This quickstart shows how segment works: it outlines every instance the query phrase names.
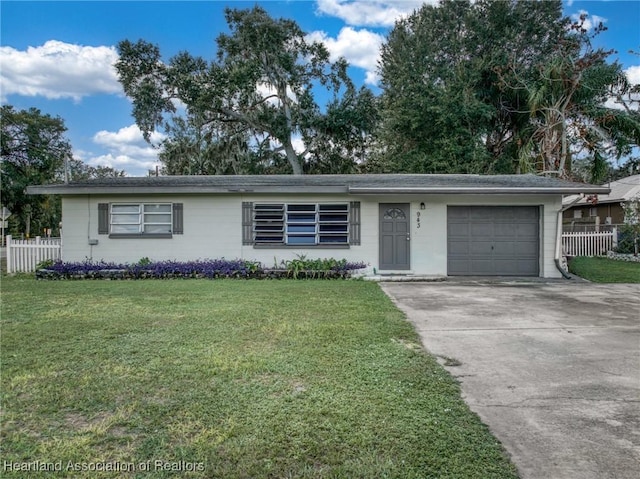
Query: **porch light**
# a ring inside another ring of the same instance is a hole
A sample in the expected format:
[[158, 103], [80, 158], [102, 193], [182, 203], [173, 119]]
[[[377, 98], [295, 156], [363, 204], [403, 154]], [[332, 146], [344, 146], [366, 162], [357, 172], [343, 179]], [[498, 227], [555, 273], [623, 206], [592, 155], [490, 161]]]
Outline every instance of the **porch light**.
[[420, 208], [421, 210], [425, 210], [426, 208], [425, 203], [423, 202], [420, 203]]

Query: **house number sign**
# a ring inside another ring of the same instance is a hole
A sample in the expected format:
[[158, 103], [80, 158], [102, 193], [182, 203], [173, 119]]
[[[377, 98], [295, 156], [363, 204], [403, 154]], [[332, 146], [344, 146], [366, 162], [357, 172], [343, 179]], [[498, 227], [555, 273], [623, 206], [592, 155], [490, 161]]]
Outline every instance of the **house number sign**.
[[421, 225], [420, 224], [420, 212], [416, 212], [416, 228], [418, 228], [419, 229]]

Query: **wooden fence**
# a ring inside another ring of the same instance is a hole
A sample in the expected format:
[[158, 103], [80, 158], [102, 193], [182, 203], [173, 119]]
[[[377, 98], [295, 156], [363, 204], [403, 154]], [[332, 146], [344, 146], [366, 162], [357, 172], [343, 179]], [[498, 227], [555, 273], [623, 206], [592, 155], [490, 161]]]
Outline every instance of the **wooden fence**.
[[20, 240], [12, 239], [11, 235], [6, 235], [6, 251], [7, 273], [30, 272], [35, 271], [37, 263], [47, 260], [56, 260], [61, 258], [61, 238], [42, 238], [38, 236], [34, 239]]
[[562, 241], [563, 251], [566, 256], [606, 256], [607, 252], [614, 249], [617, 245], [617, 231], [615, 227], [613, 231], [603, 232], [571, 232], [562, 234]]

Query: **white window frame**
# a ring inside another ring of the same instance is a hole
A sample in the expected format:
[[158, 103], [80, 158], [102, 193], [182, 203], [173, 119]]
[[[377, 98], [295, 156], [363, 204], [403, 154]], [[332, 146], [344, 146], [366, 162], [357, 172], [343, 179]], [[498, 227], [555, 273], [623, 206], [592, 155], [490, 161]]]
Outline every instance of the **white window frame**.
[[[172, 203], [111, 203], [109, 213], [109, 231], [111, 235], [135, 236], [171, 235], [173, 228], [173, 207]], [[165, 231], [148, 232], [146, 228], [159, 227], [165, 226]], [[166, 216], [167, 214], [169, 217], [168, 221], [153, 221], [154, 217]], [[133, 227], [128, 231], [118, 230], [117, 226], [126, 226]], [[113, 221], [120, 217], [129, 216], [123, 221]], [[165, 211], [152, 211], [159, 207], [164, 207]], [[130, 211], [116, 211], [120, 208], [128, 208]]]
[[253, 240], [255, 245], [282, 245], [302, 248], [307, 247], [348, 246], [350, 238], [350, 203], [339, 203], [323, 202], [321, 203], [257, 203], [253, 205]]
[[580, 209], [574, 209], [573, 213], [573, 217], [574, 219], [578, 219], [582, 218], [582, 210]]
[[598, 215], [598, 208], [596, 207], [590, 207], [589, 210], [589, 216], [590, 218], [597, 217]]

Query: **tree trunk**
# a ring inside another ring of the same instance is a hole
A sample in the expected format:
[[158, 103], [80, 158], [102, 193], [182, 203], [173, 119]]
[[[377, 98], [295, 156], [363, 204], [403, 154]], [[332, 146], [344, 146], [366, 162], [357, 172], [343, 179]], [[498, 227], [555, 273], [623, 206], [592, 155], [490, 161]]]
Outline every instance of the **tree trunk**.
[[303, 174], [303, 170], [297, 155], [292, 145], [290, 140], [287, 140], [285, 144], [283, 145], [288, 161], [292, 168], [294, 175], [299, 175]]

